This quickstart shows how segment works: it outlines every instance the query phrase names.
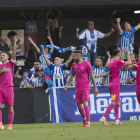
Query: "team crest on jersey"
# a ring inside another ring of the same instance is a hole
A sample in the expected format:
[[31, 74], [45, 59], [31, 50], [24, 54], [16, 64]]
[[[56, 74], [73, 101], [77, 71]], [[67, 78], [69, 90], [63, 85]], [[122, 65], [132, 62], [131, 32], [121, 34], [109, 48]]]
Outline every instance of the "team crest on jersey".
[[81, 69], [78, 69], [78, 73], [80, 70]]
[[115, 100], [116, 96], [117, 95], [111, 95], [111, 99], [114, 100]]
[[83, 67], [80, 69], [85, 69]]

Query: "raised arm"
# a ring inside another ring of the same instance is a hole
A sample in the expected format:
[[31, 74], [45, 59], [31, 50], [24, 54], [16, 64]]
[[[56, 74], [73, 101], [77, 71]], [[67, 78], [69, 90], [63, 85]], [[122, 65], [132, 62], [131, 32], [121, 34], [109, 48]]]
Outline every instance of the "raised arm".
[[43, 51], [43, 56], [46, 62], [47, 66], [50, 66], [51, 62], [47, 59], [44, 49], [44, 48], [43, 46], [42, 53]]
[[120, 25], [120, 18], [118, 18], [116, 19], [117, 23], [117, 28], [119, 35], [122, 35], [122, 31], [123, 32]]
[[110, 36], [114, 31], [113, 27], [112, 29], [111, 27], [110, 32], [106, 33], [104, 37], [105, 38]]
[[21, 76], [19, 74], [20, 69], [21, 71], [21, 67], [18, 67], [18, 68], [15, 75], [17, 78], [21, 79]]
[[58, 7], [56, 8], [58, 12], [57, 19], [58, 21], [62, 15], [62, 12], [61, 11]]
[[34, 42], [30, 36], [28, 36], [28, 39], [36, 49], [39, 54], [40, 50]]
[[111, 15], [110, 18], [111, 24], [116, 30], [117, 27], [117, 23], [116, 25], [113, 21], [113, 17]]
[[69, 79], [64, 88], [65, 91], [67, 91], [67, 88], [69, 85], [73, 80], [75, 76], [75, 72], [74, 74], [73, 72]]
[[52, 6], [46, 14], [46, 26], [48, 24], [50, 11], [51, 11], [52, 8]]
[[26, 17], [23, 11], [24, 10], [20, 10], [21, 12], [22, 18], [25, 19]]
[[130, 66], [129, 65], [128, 70], [135, 70], [132, 68], [138, 68], [138, 65], [136, 64], [134, 64]]
[[96, 83], [94, 79], [93, 72], [89, 73], [90, 76], [94, 87], [94, 93], [96, 97], [98, 93], [99, 93], [97, 87], [96, 88]]
[[13, 36], [15, 37], [10, 38], [14, 41], [12, 49], [11, 61], [14, 62], [16, 61], [16, 43], [18, 40], [19, 39], [18, 36]]
[[79, 39], [79, 32], [80, 28], [76, 28], [76, 39], [80, 40]]
[[44, 10], [44, 9], [42, 9], [37, 17], [39, 20], [42, 15]]
[[[49, 40], [52, 46], [53, 45], [54, 45], [50, 36], [47, 36], [47, 37]], [[54, 49], [52, 48], [51, 48], [50, 51], [52, 54]]]
[[71, 51], [71, 54], [69, 58], [65, 63], [65, 66], [68, 67], [68, 66], [72, 60], [73, 56], [73, 51]]
[[110, 61], [111, 56], [108, 50], [107, 53], [108, 58], [106, 64], [106, 68], [108, 68], [108, 65]]
[[46, 28], [47, 30], [47, 36], [51, 36], [50, 33], [50, 27], [47, 26]]
[[140, 23], [136, 26], [135, 27], [136, 31], [140, 29]]
[[59, 27], [59, 38], [62, 38], [62, 32], [63, 26]]
[[105, 76], [109, 75], [109, 72], [104, 72], [106, 73], [101, 73], [97, 75], [95, 75], [95, 78]]

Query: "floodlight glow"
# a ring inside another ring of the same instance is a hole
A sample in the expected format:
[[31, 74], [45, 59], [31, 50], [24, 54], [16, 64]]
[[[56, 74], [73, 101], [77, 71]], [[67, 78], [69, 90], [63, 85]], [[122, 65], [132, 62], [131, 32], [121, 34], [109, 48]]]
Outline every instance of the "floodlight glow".
[[136, 14], [140, 13], [140, 10], [138, 10], [133, 12]]

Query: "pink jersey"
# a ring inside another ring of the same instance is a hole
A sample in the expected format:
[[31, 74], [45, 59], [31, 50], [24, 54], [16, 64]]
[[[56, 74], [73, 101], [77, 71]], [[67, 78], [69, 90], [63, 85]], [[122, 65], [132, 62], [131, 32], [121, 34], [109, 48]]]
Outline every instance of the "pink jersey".
[[109, 63], [108, 67], [110, 80], [109, 81], [109, 85], [119, 85], [120, 87], [120, 79], [119, 81], [120, 77], [120, 72], [121, 66], [124, 66], [125, 64], [125, 62], [121, 60], [112, 59]]
[[4, 65], [0, 64], [0, 70], [2, 70], [6, 65], [6, 68], [10, 68], [12, 70], [9, 72], [5, 72], [1, 74], [0, 75], [0, 87], [5, 87], [3, 88], [8, 87], [14, 86], [13, 83], [13, 75], [15, 63], [13, 63], [13, 67], [12, 68], [12, 64], [11, 60], [5, 64]]
[[134, 67], [133, 70], [137, 70], [136, 79], [136, 91], [140, 91], [140, 59], [139, 59], [136, 64], [138, 65], [138, 68]]
[[76, 78], [76, 82], [75, 87], [78, 91], [79, 90], [89, 89], [90, 85], [89, 77], [89, 73], [93, 72], [92, 71], [92, 69], [90, 63], [86, 61], [84, 61], [80, 64], [79, 64], [75, 62], [72, 66], [72, 73], [75, 73]]

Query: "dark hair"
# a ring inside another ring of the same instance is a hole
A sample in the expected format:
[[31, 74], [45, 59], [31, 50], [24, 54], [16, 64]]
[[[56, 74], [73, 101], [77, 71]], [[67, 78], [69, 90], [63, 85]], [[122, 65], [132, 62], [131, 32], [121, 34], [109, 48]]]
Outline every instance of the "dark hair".
[[119, 54], [120, 52], [120, 50], [118, 49], [114, 49], [113, 52], [114, 57], [115, 56]]
[[11, 56], [9, 52], [5, 51], [2, 51], [1, 54], [4, 53], [5, 53], [10, 57]]
[[9, 38], [16, 35], [18, 34], [14, 31], [11, 31], [7, 34], [8, 38]]
[[103, 63], [103, 57], [101, 56], [97, 56], [96, 59], [100, 59]]
[[39, 60], [35, 60], [34, 63], [37, 62], [39, 62], [41, 65], [41, 61]]
[[81, 53], [82, 55], [82, 51], [80, 50], [76, 50], [72, 53]]
[[29, 70], [25, 69], [23, 72], [23, 73], [27, 72], [28, 74]]

